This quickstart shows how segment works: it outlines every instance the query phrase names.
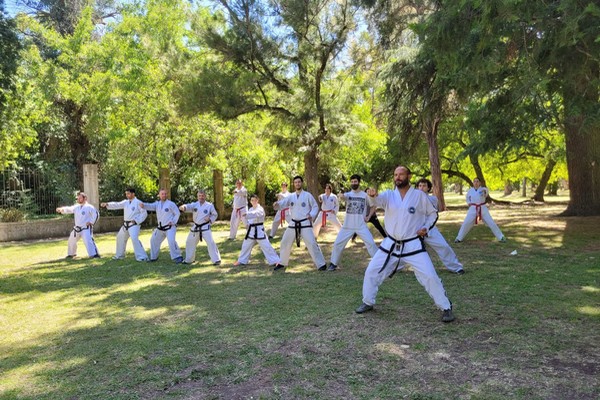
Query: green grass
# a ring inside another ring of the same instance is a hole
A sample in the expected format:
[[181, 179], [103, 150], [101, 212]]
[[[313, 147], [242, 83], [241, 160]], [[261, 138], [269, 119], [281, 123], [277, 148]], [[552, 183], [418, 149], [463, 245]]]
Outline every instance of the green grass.
[[[382, 284], [375, 312], [357, 316], [352, 310], [361, 303], [362, 277], [369, 258], [361, 242], [348, 245], [338, 272], [316, 272], [304, 248], [294, 249], [289, 269], [284, 274], [272, 274], [256, 246], [250, 266], [233, 268], [242, 241], [227, 242], [226, 225], [217, 226], [215, 234], [224, 263], [219, 268], [211, 265], [203, 243], [198, 246], [197, 263], [188, 267], [171, 263], [165, 247], [157, 263], [136, 263], [130, 251], [126, 260], [114, 261], [114, 234], [97, 235], [97, 243], [104, 258], [66, 260], [66, 239], [0, 245], [0, 399], [471, 399], [599, 399], [600, 388], [600, 218], [556, 218], [565, 206], [516, 206], [490, 209], [509, 242], [497, 243], [487, 227], [476, 226], [461, 245], [453, 245], [468, 274], [459, 276], [448, 273], [433, 256], [458, 318], [453, 324], [440, 323], [440, 313], [410, 271], [404, 271]], [[456, 235], [466, 209], [455, 208], [440, 215], [439, 227], [449, 241]], [[320, 238], [327, 259], [335, 234], [328, 230]], [[178, 243], [185, 243], [186, 229], [180, 226]], [[460, 204], [461, 196], [449, 196], [449, 204]], [[150, 231], [144, 231], [142, 242], [148, 246]]]

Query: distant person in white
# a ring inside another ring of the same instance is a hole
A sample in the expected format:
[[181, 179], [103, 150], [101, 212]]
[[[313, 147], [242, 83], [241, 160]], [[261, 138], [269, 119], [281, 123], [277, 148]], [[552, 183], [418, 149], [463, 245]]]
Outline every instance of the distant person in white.
[[[289, 208], [284, 208], [276, 212], [272, 224], [269, 239], [272, 239], [275, 235], [279, 227], [283, 227], [284, 221], [289, 224]], [[286, 181], [281, 184], [281, 192], [277, 194], [277, 201], [281, 200], [291, 194], [288, 190], [288, 185]]]
[[360, 175], [355, 174], [350, 177], [350, 186], [352, 190], [346, 193], [340, 194], [339, 199], [346, 201], [346, 214], [343, 225], [339, 232], [333, 245], [331, 260], [328, 270], [333, 272], [338, 268], [342, 253], [348, 241], [356, 234], [361, 238], [365, 245], [370, 256], [373, 257], [377, 251], [377, 246], [370, 231], [367, 226], [366, 222], [368, 221], [367, 213], [368, 205], [368, 197], [366, 193], [359, 188], [361, 180]]
[[406, 167], [400, 166], [394, 170], [394, 177], [395, 189], [386, 191], [378, 195], [374, 189], [368, 189], [370, 205], [385, 209], [384, 222], [386, 231], [389, 235], [383, 241], [377, 252], [366, 269], [363, 284], [363, 303], [356, 309], [356, 313], [363, 313], [373, 310], [379, 287], [387, 276], [393, 276], [397, 269], [407, 264], [412, 265], [417, 280], [425, 289], [439, 309], [443, 310], [442, 317], [442, 322], [450, 322], [455, 319], [452, 310], [452, 305], [447, 296], [441, 280], [438, 276], [424, 245], [423, 237], [427, 235], [428, 228], [434, 224], [437, 217], [437, 211], [428, 199], [426, 194], [410, 186], [411, 171]]
[[77, 241], [81, 238], [86, 248], [89, 257], [94, 258], [100, 258], [97, 247], [93, 238], [93, 226], [97, 221], [99, 217], [98, 212], [93, 205], [87, 203], [87, 195], [83, 192], [77, 193], [77, 204], [70, 206], [60, 207], [55, 210], [61, 214], [74, 214], [74, 227], [68, 239], [68, 253], [67, 258], [74, 258], [77, 254]]
[[157, 219], [158, 227], [152, 232], [151, 240], [150, 261], [157, 261], [159, 254], [161, 245], [165, 238], [168, 240], [171, 259], [176, 263], [181, 263], [183, 259], [180, 248], [176, 241], [177, 224], [180, 216], [180, 212], [176, 204], [167, 198], [167, 191], [161, 188], [158, 195], [159, 200], [152, 203], [142, 203], [142, 207], [149, 211], [155, 211], [157, 215]]
[[[424, 238], [426, 245], [431, 247], [436, 253], [446, 268], [451, 271], [458, 274], [464, 274], [463, 266], [459, 261], [455, 253], [445, 239], [437, 227], [435, 225], [429, 228], [428, 234]], [[424, 178], [417, 181], [417, 188], [427, 194], [429, 194], [432, 188], [432, 182]], [[437, 211], [438, 209], [438, 199], [432, 195], [427, 196]]]
[[183, 205], [179, 207], [182, 212], [193, 213], [193, 226], [190, 231], [186, 243], [185, 260], [182, 264], [192, 264], [195, 260], [197, 242], [205, 240], [209, 256], [213, 265], [221, 265], [221, 260], [220, 253], [212, 235], [211, 226], [216, 220], [218, 215], [214, 205], [206, 200], [206, 192], [203, 190], [198, 190], [197, 195], [198, 201], [193, 203]]
[[233, 205], [232, 212], [230, 220], [230, 231], [229, 240], [234, 240], [236, 237], [238, 229], [240, 222], [244, 223], [243, 222], [243, 215], [245, 215], [247, 210], [248, 201], [247, 196], [247, 189], [243, 185], [241, 178], [236, 181], [236, 188], [233, 192]]
[[455, 243], [459, 243], [463, 241], [465, 237], [474, 225], [478, 224], [479, 219], [484, 221], [484, 222], [490, 229], [498, 241], [505, 242], [506, 240], [504, 236], [489, 212], [486, 202], [489, 192], [487, 188], [482, 186], [480, 181], [477, 177], [473, 179], [473, 187], [469, 189], [466, 195], [466, 201], [469, 207], [467, 214], [463, 223], [455, 240]]
[[321, 205], [321, 209], [316, 219], [313, 224], [313, 230], [315, 238], [317, 238], [322, 227], [326, 226], [328, 220], [335, 228], [338, 233], [342, 226], [337, 217], [337, 213], [339, 212], [339, 202], [337, 196], [332, 193], [332, 186], [328, 183], [325, 187], [325, 192], [318, 197], [318, 200]]
[[242, 244], [241, 252], [237, 260], [234, 264], [236, 266], [249, 264], [252, 248], [258, 243], [268, 263], [275, 267], [280, 263], [280, 258], [270, 243], [264, 229], [265, 212], [263, 208], [259, 203], [258, 195], [254, 194], [250, 199], [252, 206], [249, 208], [245, 217], [247, 221], [247, 232], [244, 240]]
[[124, 259], [128, 239], [131, 238], [136, 260], [139, 261], [147, 261], [148, 257], [140, 240], [138, 240], [142, 222], [147, 218], [147, 211], [141, 205], [142, 202], [136, 198], [135, 189], [129, 187], [125, 192], [126, 199], [120, 202], [104, 202], [100, 205], [110, 210], [124, 209], [123, 214], [124, 221], [123, 225], [117, 234], [116, 253], [113, 259]]

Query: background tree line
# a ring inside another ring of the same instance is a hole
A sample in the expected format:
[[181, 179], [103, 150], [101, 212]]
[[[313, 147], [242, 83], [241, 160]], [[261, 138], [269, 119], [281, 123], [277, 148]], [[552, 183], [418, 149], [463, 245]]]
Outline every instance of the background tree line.
[[249, 190], [263, 192], [271, 201], [281, 182], [302, 173], [310, 191], [317, 195], [326, 181], [343, 188], [350, 174], [360, 173], [370, 185], [388, 184], [392, 168], [399, 163], [410, 165], [416, 175], [431, 176], [437, 196], [443, 201], [443, 189], [453, 184], [468, 184], [476, 174], [494, 189], [519, 185], [525, 178], [536, 185], [535, 199], [541, 202], [548, 184], [568, 179], [571, 197], [567, 214], [589, 215], [600, 213], [600, 118], [599, 101], [600, 9], [594, 2], [566, 1], [494, 1], [256, 0], [215, 0], [211, 1], [151, 0], [134, 2], [111, 0], [13, 0], [11, 6], [23, 12], [0, 15], [0, 167], [34, 167], [77, 185], [77, 172], [85, 162], [99, 163], [103, 197], [121, 196], [124, 186], [136, 186], [146, 198], [156, 193], [160, 168], [170, 169], [173, 197], [181, 202], [193, 198], [196, 187], [212, 188], [214, 179], [224, 180], [226, 204], [236, 178], [243, 178]]

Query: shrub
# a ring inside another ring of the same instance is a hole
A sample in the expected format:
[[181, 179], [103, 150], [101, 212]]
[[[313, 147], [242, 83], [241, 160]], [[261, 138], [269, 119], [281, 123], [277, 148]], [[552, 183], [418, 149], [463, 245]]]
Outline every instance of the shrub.
[[23, 212], [21, 210], [14, 208], [7, 208], [9, 209], [1, 210], [0, 213], [0, 221], [5, 222], [18, 222], [23, 221], [25, 216]]

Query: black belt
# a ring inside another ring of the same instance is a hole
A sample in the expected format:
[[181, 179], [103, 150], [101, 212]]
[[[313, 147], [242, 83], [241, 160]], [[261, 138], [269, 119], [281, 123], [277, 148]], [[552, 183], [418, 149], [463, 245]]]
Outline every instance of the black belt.
[[[388, 234], [388, 238], [392, 240], [393, 242], [389, 249], [385, 249], [382, 244], [379, 249], [387, 254], [386, 260], [381, 268], [378, 273], [382, 273], [385, 269], [389, 262], [391, 257], [394, 256], [398, 258], [398, 262], [395, 269], [389, 277], [391, 278], [396, 272], [399, 266], [399, 262], [401, 257], [411, 256], [425, 251], [424, 239], [420, 236], [416, 236], [412, 238], [402, 240], [398, 240], [389, 235]], [[421, 241], [421, 249], [416, 250], [409, 253], [403, 253], [404, 248], [404, 244], [412, 241], [417, 239]]]
[[[257, 240], [261, 240], [266, 239], [266, 236], [263, 229], [263, 237], [259, 238], [258, 235], [258, 227], [264, 225], [264, 223], [260, 222], [262, 223], [250, 224], [248, 226], [247, 232], [245, 238], [246, 239], [247, 239], [251, 238]], [[250, 238], [250, 233], [253, 228], [254, 230], [254, 236]]]
[[292, 222], [294, 222], [294, 226], [288, 225], [288, 229], [294, 229], [295, 231], [295, 235], [297, 247], [300, 247], [301, 229], [306, 228], [312, 228], [312, 222], [310, 222], [310, 225], [304, 226], [301, 225], [301, 223], [308, 220], [308, 218], [307, 218], [300, 220], [296, 220], [292, 219]]
[[73, 231], [76, 231], [74, 232], [79, 233], [84, 230], [90, 229], [90, 226], [83, 227], [75, 226], [74, 225]]
[[210, 221], [200, 224], [196, 224], [194, 221], [194, 227], [191, 228], [191, 232], [195, 233], [199, 233], [199, 240], [202, 241], [203, 241], [202, 232], [203, 231], [201, 228], [204, 226], [209, 225], [208, 229], [205, 230], [210, 230]]
[[163, 225], [159, 223], [159, 226], [158, 224], [157, 229], [161, 231], [165, 231], [170, 230], [173, 226], [177, 226], [175, 225], [167, 225], [163, 226]]
[[123, 226], [127, 231], [130, 227], [137, 225], [136, 221], [124, 221]]

